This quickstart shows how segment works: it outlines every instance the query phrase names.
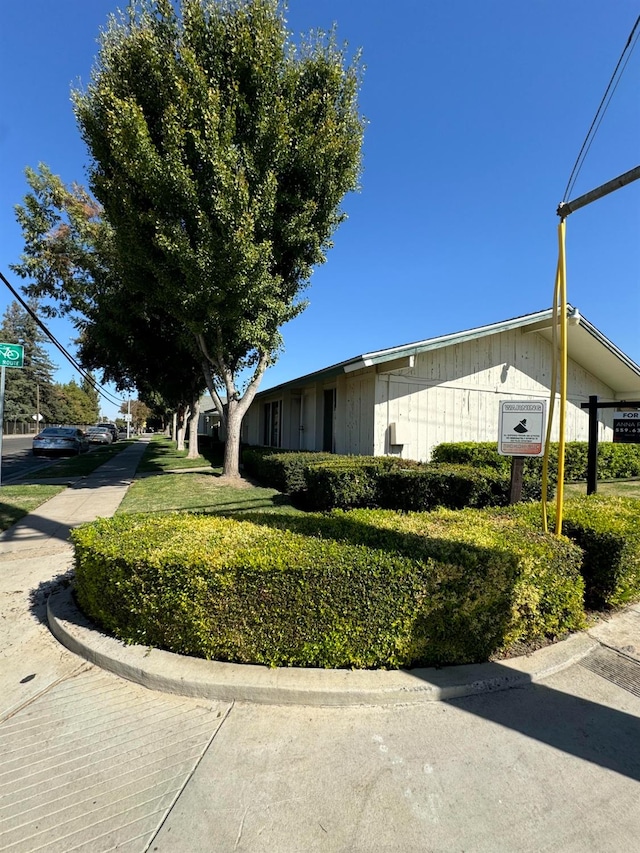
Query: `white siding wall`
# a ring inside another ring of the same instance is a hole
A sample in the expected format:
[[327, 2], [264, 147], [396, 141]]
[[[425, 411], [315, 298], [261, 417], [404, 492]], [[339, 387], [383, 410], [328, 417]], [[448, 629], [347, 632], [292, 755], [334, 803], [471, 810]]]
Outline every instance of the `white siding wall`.
[[[548, 399], [551, 364], [551, 345], [537, 334], [525, 334], [518, 329], [432, 351], [417, 356], [413, 368], [396, 373], [377, 375], [375, 418], [375, 454], [393, 453], [408, 458], [428, 460], [434, 446], [442, 442], [469, 441], [498, 441], [499, 401], [505, 399]], [[579, 406], [592, 394], [611, 398], [613, 391], [570, 361], [568, 371], [567, 440], [587, 440], [588, 416]], [[395, 423], [403, 445], [389, 445], [389, 426]], [[611, 440], [611, 415], [605, 415], [608, 426], [601, 425], [599, 438]], [[557, 414], [551, 440], [557, 440]]]
[[374, 421], [376, 377], [372, 371], [361, 371], [356, 374], [349, 374], [338, 386], [337, 409], [339, 413], [344, 412], [344, 417], [338, 418], [336, 442], [336, 449], [338, 453], [353, 455], [372, 455], [374, 447]]

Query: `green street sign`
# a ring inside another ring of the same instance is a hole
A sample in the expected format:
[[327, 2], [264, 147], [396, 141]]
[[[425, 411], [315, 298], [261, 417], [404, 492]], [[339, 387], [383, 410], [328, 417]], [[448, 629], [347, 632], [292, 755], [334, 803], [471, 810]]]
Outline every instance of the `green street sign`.
[[22, 345], [4, 343], [0, 343], [0, 367], [15, 367], [22, 368], [24, 359], [24, 349]]

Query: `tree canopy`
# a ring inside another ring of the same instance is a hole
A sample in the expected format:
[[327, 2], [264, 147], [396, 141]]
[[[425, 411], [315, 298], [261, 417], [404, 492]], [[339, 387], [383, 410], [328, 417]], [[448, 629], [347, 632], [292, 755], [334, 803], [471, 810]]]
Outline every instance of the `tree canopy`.
[[[363, 125], [356, 103], [360, 82], [359, 56], [350, 61], [332, 33], [311, 35], [299, 48], [292, 43], [278, 0], [184, 0], [175, 6], [168, 0], [143, 0], [110, 20], [88, 88], [73, 94], [77, 121], [91, 156], [90, 187], [101, 206], [106, 229], [91, 235], [99, 262], [89, 253], [94, 291], [86, 303], [93, 311], [106, 284], [113, 304], [134, 306], [138, 318], [162, 314], [185, 350], [193, 352], [226, 426], [225, 474], [237, 474], [240, 424], [267, 366], [275, 360], [282, 344], [280, 327], [306, 307], [301, 297], [315, 265], [324, 262], [333, 232], [345, 216], [340, 207], [344, 195], [358, 186]], [[93, 286], [78, 275], [74, 299]], [[54, 283], [41, 275], [40, 282], [54, 296]], [[120, 313], [125, 326], [132, 314]], [[70, 272], [57, 268], [53, 277]]]

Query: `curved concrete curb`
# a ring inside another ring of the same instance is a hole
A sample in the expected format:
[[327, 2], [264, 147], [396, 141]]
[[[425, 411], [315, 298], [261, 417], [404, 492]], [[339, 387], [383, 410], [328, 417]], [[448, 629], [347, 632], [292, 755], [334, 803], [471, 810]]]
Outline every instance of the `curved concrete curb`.
[[321, 706], [378, 705], [408, 704], [443, 700], [523, 686], [546, 677], [579, 661], [600, 644], [585, 634], [574, 635], [566, 640], [526, 656], [499, 663], [416, 669], [409, 671], [333, 670], [302, 668], [275, 668], [208, 661], [135, 645], [129, 646], [96, 630], [75, 604], [70, 588], [49, 596], [47, 607], [49, 625], [54, 636], [71, 651], [100, 667], [151, 689], [187, 696], [226, 701], [243, 701], [268, 704], [289, 704]]

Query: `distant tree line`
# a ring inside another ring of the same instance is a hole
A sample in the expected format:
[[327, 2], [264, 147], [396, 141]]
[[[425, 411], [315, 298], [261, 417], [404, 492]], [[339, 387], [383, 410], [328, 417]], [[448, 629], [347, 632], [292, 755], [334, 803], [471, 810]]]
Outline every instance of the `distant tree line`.
[[[25, 431], [24, 425], [35, 426], [38, 413], [42, 416], [41, 425], [52, 424], [93, 424], [99, 419], [99, 399], [97, 391], [89, 381], [83, 379], [80, 385], [73, 379], [67, 383], [54, 382], [53, 377], [57, 367], [52, 361], [44, 345], [46, 338], [31, 315], [14, 300], [5, 311], [0, 328], [0, 342], [18, 344], [24, 348], [24, 364], [22, 368], [5, 368], [4, 422], [14, 431]], [[29, 305], [34, 311], [38, 304], [33, 300]]]

